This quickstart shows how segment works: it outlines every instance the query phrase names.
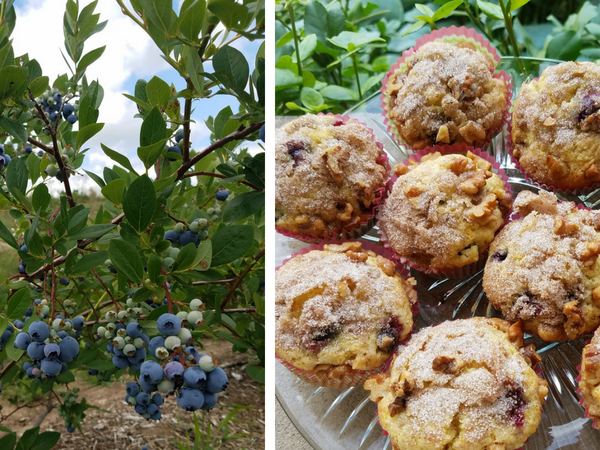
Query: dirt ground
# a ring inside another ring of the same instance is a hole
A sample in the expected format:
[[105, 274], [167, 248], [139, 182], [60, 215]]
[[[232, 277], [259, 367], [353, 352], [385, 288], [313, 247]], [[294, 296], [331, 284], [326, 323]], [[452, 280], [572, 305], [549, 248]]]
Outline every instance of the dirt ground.
[[[63, 433], [55, 450], [140, 450], [143, 445], [148, 445], [149, 450], [166, 450], [177, 449], [176, 440], [187, 448], [188, 436], [190, 448], [194, 448], [194, 426], [192, 413], [180, 409], [173, 397], [166, 398], [161, 408], [163, 416], [159, 422], [147, 421], [133, 411], [133, 407], [125, 403], [125, 384], [131, 380], [123, 378], [109, 385], [95, 386], [79, 381], [75, 384], [80, 388], [79, 400], [83, 395], [89, 404], [110, 411], [109, 413], [93, 409], [86, 410], [86, 417], [82, 424], [83, 434], [78, 432], [70, 434], [66, 431], [63, 421], [54, 409], [42, 422], [41, 431], [55, 430]], [[246, 354], [231, 353], [231, 343], [224, 341], [203, 342], [205, 352], [217, 358], [229, 376], [229, 386], [224, 393], [218, 394], [220, 403], [210, 412], [205, 414], [205, 429], [208, 419], [211, 423], [212, 446], [203, 448], [242, 449], [264, 449], [265, 415], [264, 386], [253, 381], [245, 371]], [[36, 419], [44, 409], [44, 404], [33, 408], [21, 409], [0, 423], [21, 435]], [[229, 426], [229, 435], [243, 433], [248, 435], [222, 443], [214, 438], [224, 436], [224, 431], [217, 431], [217, 425], [237, 404], [251, 407], [238, 412]], [[14, 407], [3, 400], [3, 415], [7, 415]], [[202, 414], [197, 415], [201, 422]]]

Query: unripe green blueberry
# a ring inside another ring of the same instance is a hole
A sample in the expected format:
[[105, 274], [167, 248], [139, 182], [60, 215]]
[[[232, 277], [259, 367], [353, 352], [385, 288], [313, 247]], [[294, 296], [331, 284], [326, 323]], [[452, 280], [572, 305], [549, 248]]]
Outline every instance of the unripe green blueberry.
[[131, 298], [128, 298], [126, 302], [126, 306], [129, 308], [131, 308], [135, 307], [136, 304], [135, 304]]
[[127, 311], [128, 316], [131, 318], [131, 317], [136, 315], [135, 308], [133, 307], [128, 307], [126, 311]]
[[58, 332], [53, 329], [51, 329], [50, 332], [50, 337], [54, 339], [58, 337]]
[[69, 307], [73, 305], [72, 301], [69, 299], [65, 299], [63, 302], [63, 306], [65, 307]]
[[139, 317], [142, 313], [142, 309], [138, 307], [134, 307], [133, 309], [135, 316]]
[[206, 210], [207, 214], [211, 215], [215, 214], [215, 208], [211, 207]]
[[204, 218], [200, 218], [197, 223], [200, 227], [205, 228], [208, 226], [208, 222], [207, 219]]
[[141, 348], [145, 348], [146, 346], [146, 344], [144, 340], [138, 337], [133, 340], [133, 344], [136, 348], [140, 349]]
[[169, 351], [164, 347], [158, 347], [155, 352], [156, 359], [163, 360], [169, 357]]
[[114, 333], [110, 331], [107, 330], [104, 336], [107, 340], [110, 340], [114, 338]]
[[137, 404], [137, 400], [135, 396], [130, 396], [128, 399], [128, 403], [132, 405], [132, 406], [136, 406]]
[[96, 330], [96, 331], [98, 335], [103, 336], [104, 336], [107, 330], [105, 327], [101, 326]]
[[170, 257], [167, 257], [163, 259], [162, 264], [165, 271], [169, 272], [172, 268], [175, 261], [174, 259]]
[[165, 341], [165, 345], [166, 349], [171, 350], [175, 350], [181, 347], [181, 341], [179, 337], [175, 336], [169, 336]]
[[125, 343], [128, 344], [133, 344], [133, 338], [129, 336], [125, 336], [124, 339]]
[[191, 311], [188, 315], [187, 319], [189, 324], [193, 325], [195, 327], [201, 325], [203, 321], [203, 315], [201, 311], [200, 311], [194, 310], [196, 311]]
[[54, 329], [56, 331], [64, 330], [65, 326], [65, 321], [62, 319], [61, 319], [58, 318], [54, 320], [52, 324], [52, 329]]
[[180, 332], [177, 335], [180, 341], [183, 345], [187, 345], [188, 341], [192, 338], [192, 334], [189, 329], [185, 328], [181, 328]]
[[117, 316], [120, 321], [125, 321], [129, 318], [128, 314], [126, 310], [120, 310]]
[[208, 231], [204, 229], [199, 232], [198, 235], [199, 240], [205, 240], [208, 236]]
[[206, 372], [210, 372], [215, 369], [214, 361], [212, 357], [208, 355], [207, 355], [200, 357], [199, 364], [200, 368]]
[[187, 317], [188, 313], [185, 311], [181, 311], [177, 313], [176, 316], [183, 321], [187, 319]]
[[175, 247], [171, 247], [168, 249], [169, 257], [176, 259], [180, 251], [180, 249]]
[[106, 265], [107, 267], [112, 265], [112, 261], [109, 259], [107, 259], [104, 263], [105, 267]]
[[197, 233], [200, 231], [200, 227], [197, 222], [192, 222], [189, 226], [190, 231], [195, 232], [193, 233]]
[[[72, 324], [69, 322], [65, 322], [65, 329], [66, 331], [70, 331], [72, 328]], [[67, 311], [68, 313], [68, 310]]]
[[115, 322], [117, 318], [117, 314], [115, 311], [111, 310], [109, 311], [107, 311], [105, 315], [105, 319], [109, 322]]
[[122, 328], [120, 328], [120, 329], [116, 331], [116, 334], [124, 339], [127, 335], [126, 329]]
[[195, 298], [190, 301], [190, 310], [193, 311], [198, 311], [203, 303], [200, 299]]
[[221, 206], [218, 204], [217, 203], [214, 207], [215, 212], [216, 214], [220, 214], [221, 212]]
[[120, 350], [124, 348], [126, 343], [125, 344], [125, 340], [120, 336], [118, 336], [114, 338], [112, 342], [113, 347], [114, 347]]
[[165, 377], [157, 386], [159, 392], [166, 394], [168, 394], [174, 391], [175, 387], [175, 383], [171, 381], [166, 378]]
[[137, 348], [132, 344], [126, 344], [123, 348], [123, 353], [128, 356], [130, 357], [134, 356], [137, 350]]
[[115, 332], [116, 327], [115, 323], [114, 323], [111, 322], [106, 324], [106, 329], [112, 333], [113, 332]]
[[43, 305], [43, 306], [40, 311], [42, 315], [47, 315], [50, 311], [50, 309], [48, 305]]
[[185, 230], [185, 226], [184, 223], [178, 222], [178, 224], [177, 222], [173, 228], [173, 230], [177, 232], [177, 233], [181, 233]]
[[46, 167], [45, 172], [46, 174], [51, 177], [55, 177], [58, 172], [58, 168], [54, 164], [50, 164]]

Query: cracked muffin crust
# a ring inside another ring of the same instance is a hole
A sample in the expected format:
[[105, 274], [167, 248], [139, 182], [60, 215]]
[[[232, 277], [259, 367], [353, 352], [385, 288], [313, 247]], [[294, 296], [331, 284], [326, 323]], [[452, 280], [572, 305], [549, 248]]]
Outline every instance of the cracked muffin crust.
[[565, 62], [545, 69], [540, 78], [522, 86], [514, 103], [512, 126], [513, 155], [519, 162], [523, 169], [534, 181], [555, 186], [561, 189], [580, 189], [600, 181], [600, 67], [591, 62]]
[[600, 212], [577, 209], [573, 202], [559, 202], [553, 194], [542, 191], [538, 194], [524, 190], [515, 199], [514, 208], [523, 218], [510, 222], [499, 234], [491, 245], [483, 279], [483, 288], [493, 306], [501, 310], [504, 318], [513, 322], [522, 320], [526, 330], [548, 341], [561, 341], [572, 339], [595, 330], [600, 324], [600, 265], [596, 262], [600, 251]]
[[600, 418], [600, 329], [597, 329], [590, 343], [584, 347], [582, 354], [582, 359], [579, 385], [584, 402], [586, 408], [590, 417], [597, 420]]
[[389, 76], [385, 92], [389, 99], [387, 107], [388, 115], [404, 141], [413, 148], [420, 149], [437, 144], [465, 143], [475, 146], [480, 146], [486, 143], [492, 133], [501, 127], [508, 105], [508, 88], [504, 79], [492, 77], [495, 65], [490, 57], [476, 49], [475, 45], [469, 42], [460, 42], [455, 45], [444, 42], [431, 42], [420, 47], [412, 58], [407, 59], [407, 69], [403, 72], [397, 71]]
[[365, 126], [352, 120], [345, 122], [334, 116], [305, 115], [287, 124], [276, 132], [276, 228], [304, 236], [315, 238], [328, 237], [357, 226], [373, 216], [373, 210], [380, 198], [388, 178], [388, 168], [383, 150], [379, 148], [372, 132]]
[[416, 301], [416, 293], [413, 288], [414, 278], [405, 280], [398, 274], [394, 263], [372, 251], [364, 250], [360, 242], [349, 242], [339, 245], [325, 245], [323, 250], [314, 250], [291, 259], [276, 272], [275, 281], [276, 296], [275, 303], [276, 355], [296, 368], [321, 374], [326, 373], [327, 377], [340, 379], [356, 371], [372, 370], [379, 367], [388, 359], [399, 343], [409, 335], [413, 325], [412, 306]]
[[540, 360], [533, 345], [523, 346], [523, 333], [518, 323], [513, 325], [500, 319], [477, 318], [449, 321], [436, 326], [423, 329], [413, 336], [406, 346], [400, 348], [387, 372], [371, 376], [363, 387], [369, 392], [371, 400], [377, 403], [380, 423], [391, 439], [394, 450], [512, 450], [520, 448], [536, 430], [541, 420], [541, 408], [548, 390], [546, 382], [538, 377], [533, 368]]
[[443, 270], [460, 268], [477, 261], [492, 241], [497, 230], [503, 225], [505, 213], [510, 209], [512, 199], [499, 176], [491, 171], [492, 164], [468, 151], [466, 155], [458, 154], [442, 155], [438, 152], [426, 155], [417, 163], [407, 166], [399, 164], [393, 168], [398, 177], [389, 197], [380, 208], [378, 224], [391, 248], [400, 256], [424, 269]]

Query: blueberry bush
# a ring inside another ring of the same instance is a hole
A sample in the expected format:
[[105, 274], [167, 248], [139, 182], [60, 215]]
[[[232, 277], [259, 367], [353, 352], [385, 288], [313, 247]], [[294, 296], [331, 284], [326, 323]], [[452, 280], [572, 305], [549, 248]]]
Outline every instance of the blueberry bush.
[[[219, 362], [202, 351], [202, 339], [217, 338], [232, 342], [234, 351], [248, 353], [247, 375], [264, 384], [265, 345], [264, 332], [264, 151], [248, 151], [245, 141], [264, 141], [264, 2], [260, 0], [184, 0], [179, 11], [174, 11], [172, 0], [116, 0], [114, 6], [148, 33], [169, 65], [181, 76], [186, 88], [179, 90], [158, 77], [136, 82], [134, 95], [123, 94], [136, 104], [140, 121], [138, 156], [145, 170], [139, 174], [123, 149], [100, 148], [116, 164], [96, 174], [83, 169], [89, 139], [103, 131], [98, 119], [104, 93], [100, 82], [87, 79], [85, 70], [103, 56], [104, 46], [87, 52], [85, 41], [95, 33], [101, 33], [106, 24], [95, 11], [97, 0], [83, 6], [74, 0], [66, 1], [63, 24], [65, 61], [71, 72], [51, 80], [33, 58], [14, 54], [11, 38], [16, 19], [13, 0], [1, 0], [0, 11], [0, 207], [4, 220], [0, 221], [0, 239], [15, 250], [13, 273], [0, 284], [0, 383], [17, 409], [43, 396], [52, 397], [68, 432], [79, 430], [86, 410], [92, 407], [72, 383], [85, 372], [103, 382], [125, 377], [130, 380], [122, 394], [130, 409], [148, 420], [160, 420], [163, 402], [172, 401], [184, 411], [212, 410], [229, 381]], [[51, 449], [58, 443], [60, 432], [39, 430], [38, 422], [20, 437], [1, 425], [0, 450]], [[97, 184], [106, 200], [95, 213], [71, 191], [70, 176], [85, 173]], [[191, 113], [207, 98], [226, 95], [240, 105], [235, 113], [229, 106], [211, 115], [204, 125], [193, 122]], [[262, 41], [252, 71], [244, 55], [232, 45], [237, 39]], [[189, 131], [196, 126], [209, 127], [212, 143], [203, 149], [193, 149]], [[59, 198], [52, 198], [46, 183], [55, 177], [65, 188]]]

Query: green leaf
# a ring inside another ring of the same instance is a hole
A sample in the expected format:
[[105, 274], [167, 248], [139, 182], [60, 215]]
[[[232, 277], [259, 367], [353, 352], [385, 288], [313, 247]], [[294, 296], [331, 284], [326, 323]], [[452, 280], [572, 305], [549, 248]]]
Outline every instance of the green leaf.
[[[61, 435], [61, 432], [47, 431], [38, 435], [34, 444], [27, 450], [50, 450], [55, 447], [59, 440]], [[73, 382], [74, 378], [71, 372], [67, 372], [72, 375], [71, 376]], [[62, 375], [68, 375], [66, 373]], [[61, 380], [63, 383], [65, 382]]]
[[47, 184], [39, 184], [34, 190], [32, 196], [32, 204], [35, 210], [35, 211], [44, 210], [48, 207], [51, 201], [51, 196], [46, 185]]
[[546, 57], [549, 58], [568, 61], [569, 60], [575, 60], [579, 55], [582, 45], [582, 39], [580, 33], [573, 30], [562, 32], [563, 33], [556, 34], [548, 44], [546, 52]]
[[127, 169], [136, 175], [138, 175], [132, 166], [128, 158], [124, 155], [120, 153], [109, 148], [103, 144], [101, 144], [101, 148], [106, 155], [114, 161], [120, 164]]
[[15, 191], [19, 191], [21, 194], [25, 194], [27, 190], [28, 171], [26, 166], [22, 159], [18, 157], [14, 157], [8, 165], [6, 169], [6, 184], [9, 190], [16, 196]]
[[422, 28], [428, 23], [422, 20], [420, 20], [412, 24], [405, 32], [403, 32], [401, 36], [403, 37], [416, 31]]
[[424, 4], [417, 4], [419, 3], [415, 4], [415, 8], [420, 12], [426, 16], [430, 18], [432, 17], [434, 13], [433, 10], [426, 5]]
[[0, 99], [4, 99], [16, 93], [23, 91], [27, 84], [25, 72], [21, 68], [14, 66], [4, 66], [0, 71]]
[[84, 170], [88, 176], [94, 180], [101, 188], [105, 186], [106, 184], [102, 178], [92, 172], [88, 171], [84, 169]]
[[242, 88], [245, 88], [247, 84], [249, 75], [249, 67], [245, 58], [241, 52], [233, 47], [226, 45], [218, 50], [213, 57], [213, 67], [215, 71], [224, 71], [227, 73], [231, 74], [237, 85]]
[[91, 51], [84, 55], [79, 62], [76, 69], [78, 81], [82, 77], [87, 67], [93, 63], [101, 57], [105, 50], [105, 46], [102, 46]]
[[175, 271], [181, 271], [189, 269], [192, 265], [195, 259], [197, 253], [197, 249], [194, 243], [189, 243], [181, 249], [177, 256], [174, 267]]
[[498, 20], [505, 20], [503, 15], [502, 10], [499, 5], [497, 5], [487, 2], [481, 0], [477, 0], [477, 3], [482, 12], [487, 16], [493, 19]]
[[265, 382], [265, 368], [260, 366], [253, 366], [249, 365], [245, 368], [249, 376], [256, 382], [264, 384]]
[[511, 0], [511, 12], [523, 6], [528, 3], [529, 3], [530, 0]]
[[148, 169], [153, 166], [156, 162], [167, 150], [165, 146], [167, 139], [164, 139], [160, 141], [150, 145], [138, 148], [137, 151], [138, 156], [143, 162], [146, 168]]
[[358, 101], [359, 99], [358, 93], [350, 89], [335, 85], [329, 85], [319, 91], [322, 96], [333, 100], [342, 101]]
[[250, 216], [263, 209], [265, 205], [265, 199], [264, 192], [248, 192], [236, 196], [230, 201], [228, 203], [223, 212], [223, 222], [234, 222]]
[[117, 227], [113, 224], [95, 224], [93, 225], [88, 225], [82, 230], [70, 236], [70, 238], [74, 240], [89, 239], [95, 239], [105, 235], [107, 233]]
[[49, 78], [46, 76], [40, 76], [32, 81], [29, 86], [33, 96], [38, 97], [45, 92], [49, 85]]
[[[306, 35], [314, 34], [320, 42], [327, 43], [328, 25], [328, 13], [325, 7], [320, 3], [316, 1], [309, 1], [306, 5], [304, 20], [305, 31]], [[291, 37], [293, 38], [293, 33]]]
[[[147, 271], [149, 279], [154, 283], [156, 283], [161, 274], [162, 267], [162, 263], [160, 258], [156, 254], [152, 254], [148, 257], [147, 266]], [[147, 294], [143, 300], [148, 297]]]
[[209, 238], [201, 243], [197, 250], [196, 256], [192, 265], [196, 270], [205, 271], [210, 267], [212, 259], [212, 242]]
[[151, 108], [152, 107], [145, 102], [136, 97], [130, 95], [126, 93], [121, 94], [123, 95], [127, 98], [133, 101], [140, 107], [145, 110], [148, 110], [148, 112]]
[[[300, 61], [303, 61], [311, 57], [312, 57], [317, 45], [317, 37], [314, 33], [305, 37], [302, 41], [299, 46], [300, 57]], [[294, 59], [296, 63], [298, 60], [297, 56], [294, 53], [295, 58]]]
[[143, 9], [144, 16], [157, 28], [166, 35], [169, 34], [173, 18], [175, 14], [172, 8], [172, 0], [139, 0], [139, 4]]
[[344, 31], [337, 36], [328, 40], [338, 47], [346, 49], [347, 51], [351, 51], [358, 47], [365, 45], [372, 42], [384, 42], [385, 40], [377, 36], [371, 34], [354, 32]]
[[303, 81], [302, 77], [299, 76], [293, 72], [289, 69], [275, 68], [275, 85], [278, 90], [295, 86], [301, 85]]
[[[154, 76], [147, 84], [146, 91], [148, 102], [152, 107], [157, 105], [164, 109], [166, 106], [171, 95], [171, 90], [168, 84], [157, 76]], [[161, 138], [164, 138], [164, 134]]]
[[123, 211], [130, 224], [139, 232], [145, 230], [152, 220], [157, 204], [156, 194], [153, 183], [147, 175], [142, 175], [132, 182], [125, 194], [123, 198]]
[[96, 359], [96, 360], [89, 362], [87, 365], [88, 368], [100, 371], [106, 371], [114, 368], [114, 366], [111, 361], [107, 360]]
[[0, 439], [0, 448], [4, 450], [13, 450], [17, 441], [17, 437], [15, 433], [10, 433], [1, 438]]
[[108, 251], [99, 251], [83, 256], [75, 265], [71, 270], [71, 274], [74, 275], [82, 273], [102, 265], [109, 257]]
[[86, 142], [104, 128], [104, 123], [94, 123], [85, 126], [78, 131], [76, 137], [76, 149], [79, 150], [85, 142]]
[[147, 115], [142, 124], [140, 134], [140, 146], [143, 147], [159, 142], [167, 137], [166, 132], [166, 124], [157, 106], [155, 106]]
[[[185, 37], [193, 43], [199, 42], [199, 35], [202, 30], [202, 26], [206, 10], [206, 0], [185, 0], [181, 7], [180, 13], [179, 30], [183, 35]], [[198, 53], [194, 50], [196, 54]]]
[[119, 178], [112, 181], [105, 186], [101, 188], [101, 193], [109, 200], [116, 205], [120, 205], [125, 190], [126, 182], [124, 179]]
[[208, 5], [208, 10], [218, 17], [226, 28], [235, 30], [243, 31], [249, 23], [248, 20], [252, 20], [252, 15], [250, 15], [248, 9], [245, 5], [238, 3], [234, 0], [211, 0]]
[[254, 227], [247, 225], [231, 225], [222, 228], [217, 231], [211, 239], [213, 252], [212, 257], [212, 266], [214, 267], [231, 262], [244, 255], [247, 250], [252, 246], [254, 239]]
[[301, 92], [300, 98], [304, 106], [308, 108], [317, 108], [323, 105], [324, 101], [322, 95], [317, 91], [315, 89], [304, 87]]
[[[437, 21], [447, 17], [459, 6], [464, 2], [461, 0], [454, 0], [447, 3], [442, 6], [437, 10], [435, 12], [432, 17], [433, 21]], [[525, 0], [528, 1], [530, 0]]]
[[195, 48], [188, 46], [183, 46], [183, 55], [186, 59], [185, 67], [188, 74], [196, 92], [201, 94], [204, 90], [204, 77], [199, 74], [204, 72], [202, 61]]
[[143, 267], [141, 258], [136, 248], [132, 245], [120, 239], [111, 239], [108, 250], [112, 264], [116, 268], [118, 272], [123, 274], [131, 281], [135, 283], [139, 283], [142, 281], [143, 273]]
[[28, 137], [25, 127], [16, 120], [4, 117], [0, 117], [0, 128], [2, 129], [19, 141], [22, 142], [26, 142]]
[[16, 250], [19, 250], [20, 247], [12, 234], [1, 219], [0, 220], [0, 239], [1, 239]]
[[35, 155], [33, 154], [27, 157], [27, 164], [29, 175], [29, 177], [32, 181], [33, 185], [41, 175], [41, 170], [40, 168], [41, 164], [41, 160]]
[[7, 312], [7, 316], [9, 320], [13, 321], [17, 319], [20, 319], [29, 306], [31, 302], [31, 298], [30, 293], [28, 288], [27, 288], [16, 291], [8, 301]]

